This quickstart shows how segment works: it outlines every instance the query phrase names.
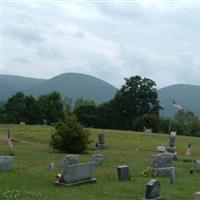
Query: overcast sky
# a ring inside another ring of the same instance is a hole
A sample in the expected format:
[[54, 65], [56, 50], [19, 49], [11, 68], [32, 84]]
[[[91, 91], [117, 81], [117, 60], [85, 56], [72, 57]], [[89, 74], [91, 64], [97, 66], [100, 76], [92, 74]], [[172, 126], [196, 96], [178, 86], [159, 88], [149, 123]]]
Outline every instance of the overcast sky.
[[123, 3], [119, 1], [115, 2], [89, 1], [77, 2], [73, 1], [66, 3], [59, 1], [45, 1], [37, 3], [33, 0], [13, 1], [3, 0], [1, 16], [2, 33], [3, 31], [1, 50], [3, 51], [2, 68], [1, 73], [41, 78], [50, 78], [61, 73], [72, 72], [84, 73], [98, 77], [112, 84], [119, 88], [124, 82], [123, 78], [133, 76], [137, 74], [143, 76], [153, 79], [157, 84], [158, 88], [178, 83], [182, 83], [200, 85], [200, 1], [180, 1], [172, 2], [163, 0], [157, 1], [150, 0], [146, 1], [130, 2]]

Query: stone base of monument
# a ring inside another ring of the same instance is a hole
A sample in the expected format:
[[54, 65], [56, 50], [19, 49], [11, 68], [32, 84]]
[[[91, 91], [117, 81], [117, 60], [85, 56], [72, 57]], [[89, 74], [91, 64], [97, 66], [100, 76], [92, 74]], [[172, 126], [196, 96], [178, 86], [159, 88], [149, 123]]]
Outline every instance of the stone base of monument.
[[8, 171], [12, 169], [13, 160], [13, 156], [0, 156], [0, 171]]
[[177, 154], [176, 150], [176, 148], [174, 152], [172, 152], [168, 151], [168, 148], [167, 151], [167, 153], [173, 155], [173, 160], [177, 160], [178, 158]]
[[171, 176], [174, 172], [175, 168], [173, 167], [166, 167], [162, 168], [150, 168], [156, 171], [156, 175], [158, 176], [162, 176], [160, 177], [165, 176]]
[[67, 187], [72, 186], [73, 186], [89, 183], [96, 183], [96, 178], [90, 178], [92, 179], [87, 179], [74, 182], [68, 183], [57, 181], [55, 183], [56, 185], [63, 186], [69, 186]]
[[176, 153], [176, 147], [167, 147], [167, 152], [172, 153]]
[[108, 147], [108, 145], [104, 144], [96, 144], [96, 148], [101, 150], [109, 148]]

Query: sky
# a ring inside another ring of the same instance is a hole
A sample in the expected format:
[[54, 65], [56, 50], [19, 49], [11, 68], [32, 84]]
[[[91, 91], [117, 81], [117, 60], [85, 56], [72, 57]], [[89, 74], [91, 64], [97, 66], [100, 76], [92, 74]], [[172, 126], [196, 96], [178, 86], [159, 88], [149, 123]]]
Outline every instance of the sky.
[[128, 78], [137, 75], [150, 78], [156, 82], [158, 88], [180, 83], [189, 84], [200, 85], [200, 1], [185, 1], [181, 0], [177, 1], [166, 0], [114, 1], [94, 1], [90, 0], [86, 1], [66, 1], [56, 0], [52, 1], [20, 0], [1, 0], [1, 74], [7, 74], [49, 79], [62, 73], [73, 72], [84, 73], [97, 77], [106, 81], [119, 88], [124, 84], [124, 77]]

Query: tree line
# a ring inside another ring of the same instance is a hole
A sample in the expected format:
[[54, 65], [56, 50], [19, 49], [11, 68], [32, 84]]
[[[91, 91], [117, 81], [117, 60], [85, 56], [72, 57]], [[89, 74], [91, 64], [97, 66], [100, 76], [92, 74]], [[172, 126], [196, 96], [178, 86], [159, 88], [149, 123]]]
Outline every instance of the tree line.
[[152, 80], [147, 78], [143, 78], [139, 76], [133, 76], [129, 78], [125, 78], [125, 83], [117, 92], [111, 100], [96, 106], [94, 101], [84, 99], [80, 98], [73, 104], [71, 99], [66, 97], [62, 99], [60, 94], [57, 92], [39, 96], [36, 100], [33, 96], [25, 96], [21, 91], [9, 98], [7, 102], [0, 104], [0, 121], [3, 123], [18, 123], [22, 121], [26, 122], [28, 124], [38, 124], [43, 123], [45, 119], [48, 124], [64, 121], [67, 115], [75, 115], [79, 122], [80, 122], [86, 127], [129, 130], [140, 131], [144, 131], [145, 128], [150, 129], [154, 132], [169, 133], [169, 125], [172, 130], [177, 131], [178, 134], [200, 136], [200, 123], [199, 118], [190, 111], [186, 112], [182, 110], [177, 112], [173, 120], [159, 117], [159, 112], [162, 108], [160, 105], [156, 88], [156, 83]]

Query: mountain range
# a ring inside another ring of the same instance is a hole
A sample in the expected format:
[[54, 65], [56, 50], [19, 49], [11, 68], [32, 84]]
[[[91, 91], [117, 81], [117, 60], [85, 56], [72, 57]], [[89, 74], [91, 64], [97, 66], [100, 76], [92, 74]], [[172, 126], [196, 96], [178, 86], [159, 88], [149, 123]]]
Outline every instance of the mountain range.
[[[112, 85], [96, 77], [84, 74], [76, 73], [65, 73], [54, 77], [50, 79], [44, 79], [30, 78], [12, 75], [0, 75], [0, 101], [5, 101], [11, 96], [17, 92], [20, 91], [27, 95], [32, 95], [37, 98], [40, 95], [49, 93], [53, 91], [57, 91], [61, 94], [63, 98], [68, 97], [74, 101], [78, 98], [90, 99], [94, 101], [98, 104], [102, 103], [109, 100], [113, 98], [115, 94], [118, 89]], [[160, 114], [164, 117], [173, 117], [176, 111], [172, 106], [172, 101], [174, 100], [183, 107], [186, 111], [190, 110], [200, 117], [200, 108], [199, 104], [200, 100], [200, 86], [192, 85], [181, 84], [177, 84], [162, 88], [158, 90], [158, 97], [163, 108]]]

